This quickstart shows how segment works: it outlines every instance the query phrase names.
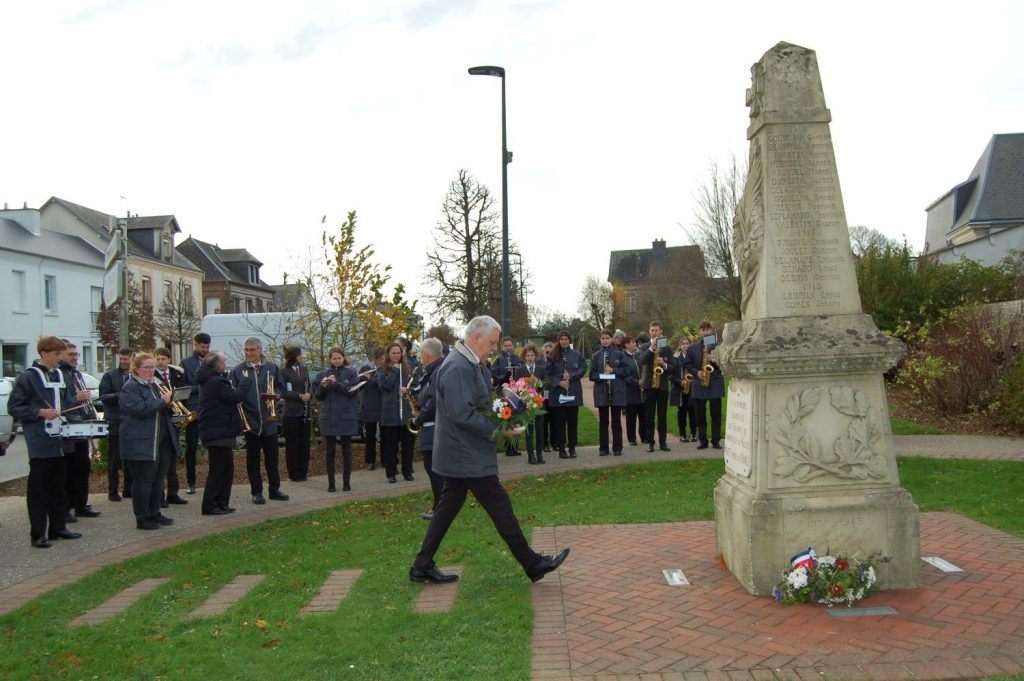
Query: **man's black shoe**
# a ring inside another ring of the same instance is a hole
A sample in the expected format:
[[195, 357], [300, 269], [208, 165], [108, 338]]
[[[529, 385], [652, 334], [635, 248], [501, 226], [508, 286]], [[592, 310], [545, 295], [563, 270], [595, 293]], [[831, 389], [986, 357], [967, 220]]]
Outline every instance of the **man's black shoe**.
[[390, 476], [387, 478], [387, 482], [392, 484], [397, 482], [397, 480], [395, 476]]
[[122, 492], [122, 497], [126, 499], [130, 499], [131, 497], [131, 491], [127, 489]]
[[623, 450], [621, 449], [614, 449], [613, 451], [613, 455], [616, 456], [621, 456], [623, 452]]
[[261, 505], [266, 504], [266, 499], [261, 492], [257, 494], [252, 496], [252, 500], [254, 504]]
[[706, 443], [702, 443], [695, 449], [699, 450], [703, 450], [708, 448], [708, 444]]
[[570, 552], [570, 548], [567, 547], [554, 556], [542, 556], [541, 560], [527, 573], [532, 582], [536, 582], [543, 578], [546, 574], [555, 570], [565, 561]]
[[167, 502], [170, 504], [180, 505], [184, 505], [188, 503], [188, 501], [183, 499], [179, 495], [175, 495], [168, 497]]
[[631, 440], [627, 443], [631, 446], [637, 446], [638, 443], [634, 440]]
[[100, 516], [100, 512], [93, 510], [89, 505], [83, 508], [76, 511], [75, 514], [76, 517], [83, 517], [92, 518]]
[[290, 496], [286, 494], [278, 490], [279, 491], [273, 491], [269, 493], [269, 498], [272, 500], [285, 501], [289, 500]]
[[721, 449], [724, 447], [719, 443], [712, 443], [712, 447], [715, 449]]
[[150, 519], [146, 519], [144, 520], [137, 520], [137, 529], [144, 530], [156, 530], [160, 528], [160, 525], [156, 522]]
[[599, 455], [602, 456], [607, 456], [609, 455], [609, 451], [604, 449], [599, 449]]
[[236, 512], [236, 509], [232, 507], [224, 506], [219, 507], [221, 508], [228, 513], [232, 513]]
[[116, 492], [108, 493], [108, 500], [112, 502], [118, 502], [122, 501], [121, 495]]
[[70, 524], [77, 523], [78, 519], [70, 512], [67, 512], [64, 519], [66, 524]]
[[660, 451], [666, 452], [670, 452], [671, 448], [666, 444], [661, 444], [660, 447]]
[[372, 462], [368, 464], [368, 470], [372, 471], [376, 469], [376, 467], [375, 463]]
[[559, 458], [562, 459], [568, 459], [569, 457], [568, 453], [563, 449], [559, 449]]
[[190, 484], [186, 490], [186, 494], [190, 495], [194, 495], [196, 491], [195, 486], [194, 484]]
[[344, 492], [348, 492], [352, 490], [351, 486], [349, 482], [344, 482], [343, 484], [343, 488], [342, 488]]
[[647, 452], [651, 453], [655, 451], [655, 447], [653, 442], [652, 442], [648, 444]]
[[49, 540], [62, 539], [69, 540], [81, 538], [83, 534], [65, 529], [58, 530], [49, 532]]
[[577, 458], [577, 454], [576, 453], [575, 448], [570, 447], [569, 450], [569, 458]]
[[403, 477], [405, 481], [414, 481], [414, 477], [412, 473], [407, 473], [409, 474], [403, 474]]
[[169, 504], [167, 500], [166, 499], [162, 499], [161, 501], [160, 508], [169, 508]]
[[327, 490], [329, 493], [333, 493], [337, 492], [337, 489], [335, 484], [329, 484]]
[[202, 511], [202, 515], [209, 516], [213, 516], [230, 514], [228, 510], [220, 507], [214, 507], [211, 509]]
[[161, 514], [157, 514], [155, 519], [158, 524], [162, 526], [166, 526], [173, 525], [174, 520]]
[[36, 548], [50, 548], [53, 546], [46, 537], [39, 537], [31, 541], [32, 546]]
[[457, 574], [440, 572], [435, 564], [428, 569], [421, 569], [414, 567], [410, 567], [409, 576], [411, 581], [421, 583], [425, 582], [436, 583], [447, 583], [456, 581], [460, 578]]

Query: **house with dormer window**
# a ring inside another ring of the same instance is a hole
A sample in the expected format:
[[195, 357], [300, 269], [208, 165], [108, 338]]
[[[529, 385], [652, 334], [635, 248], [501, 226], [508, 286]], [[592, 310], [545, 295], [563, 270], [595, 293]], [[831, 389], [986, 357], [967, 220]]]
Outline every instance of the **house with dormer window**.
[[964, 256], [987, 266], [997, 264], [1014, 250], [1024, 250], [1024, 133], [994, 135], [966, 180], [952, 188], [927, 207], [925, 251], [942, 262], [957, 262]]
[[260, 312], [274, 310], [274, 289], [260, 279], [260, 269], [263, 263], [245, 249], [223, 249], [216, 245], [190, 237], [176, 247], [202, 269], [205, 275], [203, 286], [203, 314]]

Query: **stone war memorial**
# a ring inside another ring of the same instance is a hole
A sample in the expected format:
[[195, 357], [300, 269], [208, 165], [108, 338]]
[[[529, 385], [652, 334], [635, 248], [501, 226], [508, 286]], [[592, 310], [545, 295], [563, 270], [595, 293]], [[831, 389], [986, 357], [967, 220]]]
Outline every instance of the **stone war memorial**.
[[892, 560], [878, 564], [881, 589], [918, 587], [920, 575], [919, 512], [909, 493], [900, 486], [882, 374], [906, 352], [902, 343], [881, 333], [861, 305], [824, 96], [815, 52], [783, 41], [771, 49], [752, 68], [752, 86], [747, 92], [750, 119], [748, 176], [734, 225], [733, 243], [742, 283], [742, 320], [727, 324], [717, 358], [731, 379], [727, 402], [726, 471], [714, 490], [717, 547], [729, 569], [752, 595], [770, 595], [793, 554], [808, 547], [863, 558], [878, 551]]

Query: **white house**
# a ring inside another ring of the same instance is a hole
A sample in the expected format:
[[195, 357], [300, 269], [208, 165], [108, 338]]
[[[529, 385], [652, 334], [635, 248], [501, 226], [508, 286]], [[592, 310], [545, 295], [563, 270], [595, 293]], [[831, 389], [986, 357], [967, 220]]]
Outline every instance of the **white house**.
[[80, 363], [87, 372], [97, 374], [106, 369], [102, 364], [103, 351], [94, 333], [95, 315], [99, 310], [102, 294], [103, 264], [103, 246], [80, 236], [42, 228], [40, 210], [27, 208], [11, 210], [5, 207], [0, 213], [0, 302], [0, 340], [4, 376], [18, 376], [36, 357], [35, 344], [40, 335], [55, 335], [72, 341], [80, 348]]

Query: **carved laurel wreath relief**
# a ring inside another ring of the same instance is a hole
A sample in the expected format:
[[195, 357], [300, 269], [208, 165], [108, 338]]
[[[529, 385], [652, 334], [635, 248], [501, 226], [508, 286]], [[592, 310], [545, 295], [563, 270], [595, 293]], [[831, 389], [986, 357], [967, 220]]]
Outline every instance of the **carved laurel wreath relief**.
[[792, 477], [795, 481], [803, 483], [827, 475], [850, 480], [881, 479], [887, 474], [888, 460], [882, 447], [883, 433], [870, 409], [868, 397], [864, 393], [845, 386], [834, 386], [829, 389], [831, 407], [841, 414], [850, 418], [845, 434], [836, 437], [829, 447], [813, 434], [808, 433], [803, 421], [819, 405], [822, 389], [814, 386], [789, 397], [774, 438], [786, 452], [777, 458], [774, 473], [781, 477]]

